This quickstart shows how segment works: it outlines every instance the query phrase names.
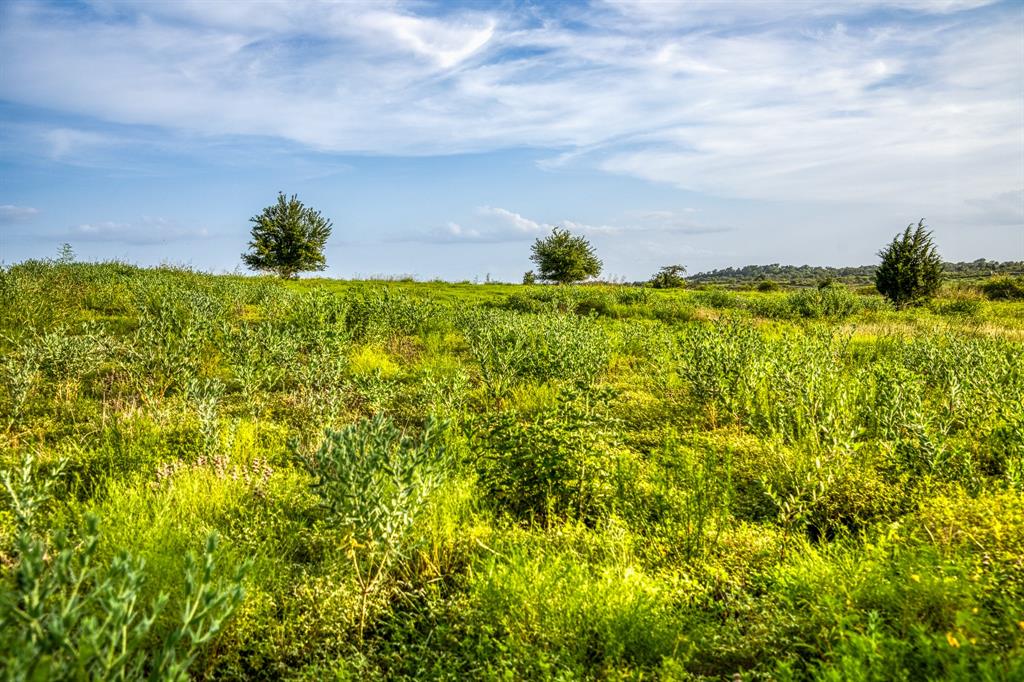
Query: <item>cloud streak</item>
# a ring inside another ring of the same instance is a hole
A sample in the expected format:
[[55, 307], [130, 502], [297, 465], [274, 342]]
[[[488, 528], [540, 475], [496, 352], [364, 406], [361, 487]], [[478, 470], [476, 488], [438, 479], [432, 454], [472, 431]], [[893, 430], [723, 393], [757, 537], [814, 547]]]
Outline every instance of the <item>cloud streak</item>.
[[557, 226], [590, 237], [635, 240], [669, 236], [718, 234], [733, 231], [732, 227], [701, 224], [694, 220], [692, 210], [683, 213], [661, 210], [630, 212], [607, 224], [593, 224], [567, 218], [552, 222], [533, 219], [515, 211], [500, 207], [480, 206], [466, 222], [449, 221], [444, 226], [409, 235], [395, 237], [390, 241], [405, 241], [427, 243], [455, 243], [464, 242], [497, 243], [516, 242], [525, 243], [548, 234]]
[[33, 207], [19, 206], [8, 204], [0, 205], [0, 224], [20, 223], [29, 221], [33, 219], [39, 214], [39, 210]]
[[57, 236], [71, 242], [115, 243], [138, 246], [163, 244], [175, 242], [203, 240], [210, 236], [206, 228], [187, 228], [176, 224], [172, 221], [164, 218], [145, 217], [135, 222], [102, 221], [80, 224], [65, 231]]

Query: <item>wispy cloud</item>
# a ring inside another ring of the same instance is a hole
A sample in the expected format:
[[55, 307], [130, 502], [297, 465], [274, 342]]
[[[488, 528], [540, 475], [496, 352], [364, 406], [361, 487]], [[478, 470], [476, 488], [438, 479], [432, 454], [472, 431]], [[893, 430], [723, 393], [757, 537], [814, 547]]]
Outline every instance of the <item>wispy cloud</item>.
[[[1024, 187], [1021, 129], [1024, 96], [1020, 6], [976, 0], [748, 3], [615, 1], [546, 6], [475, 6], [393, 2], [372, 5], [279, 1], [255, 3], [168, 2], [97, 2], [88, 6], [11, 2], [0, 8], [0, 47], [6, 57], [0, 99], [115, 124], [168, 130], [209, 142], [241, 136], [287, 140], [305, 148], [353, 154], [428, 155], [524, 148], [547, 150], [549, 169], [596, 169], [718, 197], [797, 202], [875, 202], [922, 207], [940, 204], [975, 208]], [[488, 207], [431, 231], [429, 239], [492, 241], [533, 238], [552, 226], [508, 209]], [[675, 217], [619, 217], [574, 224], [583, 231], [659, 230], [698, 235], [728, 228]], [[54, 128], [43, 141], [53, 159], [73, 161], [91, 148], [111, 142], [101, 134], [71, 126]]]
[[409, 241], [435, 243], [474, 242], [492, 243], [513, 242], [528, 242], [548, 234], [557, 227], [591, 237], [602, 237], [614, 240], [624, 238], [631, 241], [669, 235], [705, 235], [732, 231], [733, 227], [703, 224], [694, 219], [695, 210], [678, 212], [664, 210], [632, 211], [618, 217], [609, 223], [594, 224], [566, 218], [552, 222], [543, 221], [528, 217], [519, 212], [500, 207], [480, 206], [466, 222], [449, 221], [444, 226], [391, 239], [394, 241]]
[[393, 240], [434, 243], [474, 242], [491, 243], [526, 241], [551, 231], [554, 225], [533, 220], [513, 211], [501, 207], [481, 206], [469, 218], [460, 222], [448, 221], [444, 226], [398, 237]]
[[73, 156], [76, 157], [86, 151], [116, 143], [116, 139], [93, 132], [67, 128], [55, 128], [45, 132], [44, 137], [49, 146], [49, 155], [56, 160], [63, 160]]
[[163, 218], [145, 217], [135, 222], [102, 221], [80, 224], [69, 229], [56, 236], [72, 242], [94, 242], [117, 243], [137, 246], [163, 244], [173, 242], [202, 240], [210, 237], [206, 228], [189, 228], [178, 225], [173, 221]]
[[34, 218], [39, 214], [39, 210], [33, 207], [19, 206], [7, 204], [0, 206], [0, 224], [7, 223], [19, 223], [28, 221]]
[[999, 194], [988, 197], [968, 200], [965, 204], [966, 214], [964, 218], [973, 225], [987, 226], [1024, 225], [1024, 190], [1018, 190]]
[[478, 215], [485, 218], [493, 218], [495, 223], [503, 228], [511, 228], [511, 233], [523, 236], [531, 236], [549, 231], [555, 226], [545, 223], [541, 223], [523, 216], [519, 213], [498, 207], [483, 206], [476, 211]]

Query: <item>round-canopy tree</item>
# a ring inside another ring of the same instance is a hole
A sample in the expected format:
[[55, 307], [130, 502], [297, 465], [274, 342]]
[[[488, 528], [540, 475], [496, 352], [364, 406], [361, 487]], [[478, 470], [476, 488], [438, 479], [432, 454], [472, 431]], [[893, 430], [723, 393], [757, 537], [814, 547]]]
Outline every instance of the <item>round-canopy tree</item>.
[[931, 232], [927, 230], [923, 218], [915, 227], [911, 222], [901, 235], [895, 236], [891, 243], [879, 252], [881, 262], [875, 274], [876, 289], [898, 308], [917, 303], [934, 295], [938, 291], [942, 278], [942, 261], [931, 238]]
[[295, 278], [299, 272], [324, 270], [327, 264], [322, 250], [331, 233], [332, 223], [315, 210], [304, 206], [294, 193], [289, 199], [283, 193], [279, 193], [276, 204], [267, 207], [258, 215], [250, 219], [253, 224], [248, 252], [242, 255], [243, 261], [251, 270], [273, 272], [286, 279]]
[[581, 236], [576, 236], [561, 228], [555, 227], [549, 237], [536, 239], [532, 247], [531, 260], [537, 265], [538, 275], [540, 279], [561, 284], [576, 282], [599, 274], [603, 264], [596, 256], [592, 247], [586, 239]]
[[677, 264], [664, 266], [650, 279], [649, 284], [654, 288], [680, 288], [685, 286], [685, 279], [686, 267]]

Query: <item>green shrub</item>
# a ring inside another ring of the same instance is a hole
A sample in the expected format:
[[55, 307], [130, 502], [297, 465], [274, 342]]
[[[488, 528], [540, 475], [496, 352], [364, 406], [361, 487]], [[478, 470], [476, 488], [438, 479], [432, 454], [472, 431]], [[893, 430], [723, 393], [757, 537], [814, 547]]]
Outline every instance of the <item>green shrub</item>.
[[649, 289], [642, 287], [620, 287], [615, 290], [614, 296], [617, 303], [625, 305], [644, 305], [650, 303], [652, 299], [652, 295]]
[[693, 299], [696, 304], [702, 306], [715, 309], [732, 309], [741, 307], [741, 301], [736, 295], [728, 291], [717, 288], [708, 288], [695, 294]]
[[764, 337], [751, 326], [735, 318], [726, 318], [713, 323], [690, 327], [679, 338], [674, 364], [687, 386], [694, 403], [712, 428], [742, 418], [755, 376], [753, 365], [765, 354]]
[[753, 315], [763, 318], [779, 320], [792, 319], [800, 314], [791, 303], [790, 298], [783, 296], [765, 296], [763, 297], [757, 297], [746, 301], [746, 307]]
[[347, 308], [346, 320], [347, 330], [354, 341], [381, 341], [396, 336], [409, 336], [432, 329], [443, 328], [449, 320], [448, 312], [435, 303], [424, 300], [417, 300], [404, 293], [388, 287], [379, 287], [370, 289], [352, 289], [346, 294], [345, 301]]
[[696, 311], [692, 306], [676, 301], [656, 301], [653, 306], [651, 313], [653, 318], [667, 324], [677, 324], [692, 321], [695, 317]]
[[653, 524], [652, 541], [657, 542], [663, 554], [675, 559], [691, 560], [702, 555], [710, 547], [716, 544], [717, 534], [729, 524], [730, 501], [735, 492], [733, 487], [731, 453], [708, 448], [703, 442], [694, 448], [680, 442], [670, 433], [655, 458], [659, 469], [651, 474], [651, 490], [646, 490], [645, 510], [653, 517], [649, 521]]
[[575, 313], [582, 316], [597, 316], [614, 317], [616, 312], [615, 303], [615, 298], [606, 292], [596, 291], [589, 293], [578, 302], [574, 310]]
[[36, 482], [31, 459], [26, 459], [16, 477], [7, 471], [2, 480], [19, 525], [13, 572], [0, 580], [0, 659], [10, 679], [138, 679], [148, 674], [161, 680], [188, 680], [188, 670], [204, 646], [213, 640], [242, 600], [241, 572], [227, 585], [214, 580], [214, 556], [217, 545], [216, 535], [210, 535], [203, 557], [186, 556], [182, 615], [154, 646], [154, 623], [168, 600], [166, 593], [147, 604], [140, 593], [145, 579], [145, 564], [121, 552], [106, 566], [95, 560], [99, 541], [98, 518], [89, 515], [82, 536], [73, 540], [64, 529], [50, 535], [40, 534], [38, 514], [50, 493], [53, 479]]
[[987, 299], [992, 300], [1024, 300], [1024, 276], [1011, 277], [1007, 276], [991, 278], [980, 285], [982, 292]]
[[348, 552], [361, 593], [359, 627], [360, 637], [364, 631], [369, 603], [387, 577], [387, 570], [408, 551], [409, 533], [431, 494], [443, 480], [445, 464], [441, 425], [429, 420], [422, 435], [416, 439], [405, 435], [387, 418], [376, 417], [337, 431], [328, 431], [321, 448], [307, 456], [299, 456], [298, 461], [314, 479], [313, 488], [321, 498], [331, 519], [342, 527], [348, 538]]
[[499, 638], [488, 640], [477, 635], [478, 646], [488, 652], [509, 677], [538, 678], [553, 674], [564, 680], [606, 676], [617, 670], [656, 669], [665, 657], [678, 650], [686, 625], [675, 608], [672, 579], [646, 573], [640, 566], [615, 564], [591, 565], [573, 552], [530, 553], [513, 546], [503, 558], [486, 556], [475, 572], [470, 603], [465, 607], [481, 623], [491, 623], [498, 628]]
[[524, 315], [499, 311], [482, 311], [466, 319], [466, 334], [471, 354], [479, 366], [484, 383], [494, 396], [501, 395], [515, 382], [527, 379], [543, 382], [565, 380], [584, 385], [590, 385], [607, 365], [610, 352], [610, 341], [603, 329], [593, 319], [554, 314]]
[[612, 500], [616, 475], [624, 465], [624, 453], [606, 440], [604, 429], [587, 396], [582, 394], [574, 399], [562, 399], [556, 407], [543, 409], [530, 417], [511, 412], [488, 415], [474, 421], [472, 434], [480, 483], [492, 504], [517, 519], [544, 524], [555, 518], [593, 519], [603, 514]]
[[983, 311], [986, 304], [981, 294], [967, 290], [959, 290], [947, 299], [934, 301], [932, 305], [933, 310], [941, 315], [968, 318], [978, 317]]
[[859, 300], [844, 285], [831, 283], [825, 286], [812, 289], [805, 289], [790, 295], [788, 300], [791, 307], [798, 316], [809, 318], [844, 318], [856, 312], [859, 307]]

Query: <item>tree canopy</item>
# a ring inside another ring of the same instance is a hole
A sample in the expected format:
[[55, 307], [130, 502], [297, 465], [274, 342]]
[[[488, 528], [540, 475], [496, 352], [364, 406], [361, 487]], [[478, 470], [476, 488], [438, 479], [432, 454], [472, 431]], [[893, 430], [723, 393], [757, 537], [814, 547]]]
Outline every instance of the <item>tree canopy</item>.
[[923, 218], [915, 227], [911, 222], [901, 235], [897, 235], [879, 254], [881, 262], [875, 274], [876, 289], [898, 308], [917, 303], [934, 295], [938, 290], [942, 280], [942, 261], [927, 229]]
[[554, 227], [550, 236], [536, 239], [532, 247], [531, 259], [537, 266], [539, 279], [555, 282], [561, 284], [570, 283], [597, 276], [601, 271], [602, 263], [597, 257], [591, 245], [584, 237], [572, 234], [563, 228]]
[[648, 283], [654, 288], [679, 288], [685, 286], [685, 278], [686, 268], [678, 264], [663, 266], [651, 279]]
[[252, 270], [276, 273], [286, 279], [295, 278], [299, 272], [324, 270], [327, 265], [323, 250], [332, 228], [332, 223], [318, 211], [303, 205], [294, 194], [289, 198], [280, 192], [276, 203], [267, 207], [259, 214], [250, 219], [253, 224], [248, 252], [242, 255], [243, 262]]

